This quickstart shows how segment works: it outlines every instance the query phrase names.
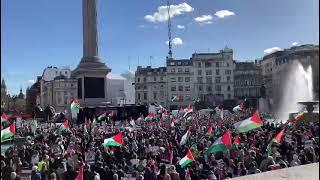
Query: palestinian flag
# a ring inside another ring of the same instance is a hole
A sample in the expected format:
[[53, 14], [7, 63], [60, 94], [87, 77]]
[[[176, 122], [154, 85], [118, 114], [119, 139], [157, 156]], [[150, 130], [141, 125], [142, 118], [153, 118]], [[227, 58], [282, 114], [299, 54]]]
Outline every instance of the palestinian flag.
[[232, 111], [236, 112], [244, 110], [245, 107], [243, 102], [241, 103], [239, 104], [241, 105], [238, 105], [232, 109], [234, 110]]
[[178, 96], [172, 96], [174, 97], [170, 100], [173, 102], [181, 101], [180, 100], [180, 95], [176, 95]]
[[33, 132], [37, 129], [38, 126], [37, 121], [38, 120], [32, 120], [31, 124], [31, 128]]
[[186, 133], [182, 136], [180, 143], [180, 145], [182, 145], [186, 144], [188, 140], [191, 133], [190, 128], [189, 128]]
[[162, 119], [165, 120], [169, 119], [168, 118], [168, 115], [166, 110], [164, 111], [163, 111], [162, 115]]
[[75, 180], [84, 180], [83, 166], [80, 166], [78, 174]]
[[258, 110], [251, 116], [251, 117], [242, 121], [238, 122], [234, 124], [235, 129], [236, 129], [240, 132], [247, 132], [254, 129], [261, 127], [263, 124], [262, 120], [260, 118]]
[[97, 125], [97, 121], [94, 115], [93, 121], [94, 122], [92, 122], [95, 127]]
[[15, 125], [14, 123], [12, 124], [8, 127], [2, 130], [1, 131], [1, 142], [2, 142], [14, 136], [15, 132]]
[[184, 112], [184, 110], [181, 106], [179, 112]]
[[234, 137], [233, 144], [233, 149], [238, 149], [240, 142], [239, 136], [235, 136], [237, 137]]
[[77, 99], [73, 99], [72, 103], [71, 104], [71, 111], [79, 110], [80, 106], [80, 105]]
[[193, 161], [194, 161], [194, 158], [189, 148], [187, 155], [179, 161], [179, 166], [180, 164], [182, 168], [186, 167], [187, 165]]
[[87, 119], [85, 119], [84, 128], [84, 133], [87, 134], [88, 134], [89, 130], [89, 126], [88, 128], [89, 124], [89, 123]]
[[1, 124], [4, 123], [6, 123], [8, 120], [8, 118], [6, 114], [4, 112], [1, 116]]
[[103, 120], [107, 117], [107, 113], [105, 112], [98, 117], [98, 121], [102, 121]]
[[267, 147], [267, 151], [268, 155], [271, 155], [272, 153], [272, 145], [277, 144], [279, 144], [281, 140], [282, 136], [283, 138], [284, 133], [284, 129], [280, 131], [275, 137], [276, 138], [273, 138], [270, 142]]
[[111, 146], [121, 146], [123, 142], [122, 136], [122, 132], [119, 132], [118, 134], [110, 138], [104, 139], [104, 143], [102, 144], [104, 147]]
[[62, 125], [60, 125], [56, 132], [57, 133], [61, 133], [63, 131], [67, 130], [69, 127], [69, 123], [67, 119]]
[[296, 122], [297, 121], [301, 119], [304, 115], [306, 113], [302, 112], [300, 112], [296, 114], [293, 116], [293, 118]]
[[112, 110], [108, 115], [107, 118], [108, 121], [112, 120], [110, 119], [113, 118], [114, 114], [114, 113]]
[[187, 108], [183, 111], [185, 111], [185, 113], [183, 117], [186, 117], [188, 114], [193, 112], [193, 110], [190, 105], [190, 103]]
[[206, 136], [211, 137], [212, 135], [212, 126], [209, 126], [208, 130], [206, 134]]
[[153, 113], [149, 113], [147, 117], [144, 119], [147, 121], [153, 120], [155, 118], [155, 114]]
[[227, 130], [223, 136], [217, 139], [214, 143], [206, 152], [206, 154], [214, 153], [218, 152], [222, 152], [228, 150], [232, 145], [231, 140], [231, 136], [229, 130]]

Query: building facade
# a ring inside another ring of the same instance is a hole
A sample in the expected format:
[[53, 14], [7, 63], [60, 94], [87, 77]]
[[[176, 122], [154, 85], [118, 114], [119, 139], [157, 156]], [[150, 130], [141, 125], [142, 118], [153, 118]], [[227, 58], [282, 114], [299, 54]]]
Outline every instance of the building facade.
[[72, 98], [76, 98], [77, 96], [77, 80], [73, 79], [70, 78], [71, 73], [70, 69], [65, 68], [61, 69], [60, 69], [53, 67], [49, 67], [44, 70], [44, 72], [42, 78], [40, 82], [40, 104], [43, 109], [48, 106], [50, 106], [54, 107], [55, 111], [58, 112], [65, 112], [65, 111], [69, 112], [70, 110], [70, 105]]
[[140, 66], [139, 65], [135, 74], [135, 100], [136, 104], [147, 105], [154, 103], [167, 107], [168, 94], [167, 93], [167, 67], [151, 68], [151, 66], [147, 66], [145, 69]]
[[1, 84], [1, 112], [7, 112], [9, 109], [9, 97], [8, 97], [6, 84], [4, 80], [5, 79], [2, 79]]
[[193, 69], [194, 94], [195, 98], [199, 98], [204, 101], [216, 102], [219, 101], [230, 100], [234, 98], [234, 74], [235, 64], [233, 60], [233, 50], [226, 48], [217, 53], [195, 53], [192, 55]]
[[260, 65], [258, 64], [256, 59], [256, 61], [254, 62], [236, 62], [235, 66], [234, 77], [234, 97], [238, 99], [242, 99], [247, 98], [255, 107], [258, 103], [258, 99], [260, 96], [260, 89], [262, 85], [262, 78]]
[[[193, 84], [194, 82], [192, 61], [189, 59], [181, 60], [167, 59], [167, 90], [168, 94], [167, 99], [167, 107], [169, 107], [169, 109], [178, 109], [181, 107], [185, 107], [189, 105], [187, 104], [193, 104], [193, 98], [194, 100], [193, 94], [194, 88]], [[172, 100], [174, 96], [178, 96], [179, 97], [179, 101], [172, 101]]]

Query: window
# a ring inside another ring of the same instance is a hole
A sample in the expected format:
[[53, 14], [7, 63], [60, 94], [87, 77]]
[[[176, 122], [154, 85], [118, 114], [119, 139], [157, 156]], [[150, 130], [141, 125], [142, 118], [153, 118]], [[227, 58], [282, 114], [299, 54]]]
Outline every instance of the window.
[[171, 91], [176, 91], [176, 86], [172, 86], [171, 89]]
[[147, 100], [147, 93], [144, 93], [144, 100]]
[[153, 94], [153, 98], [156, 99], [157, 99], [157, 93], [155, 91]]
[[171, 67], [172, 66], [176, 64], [173, 62], [170, 63]]
[[178, 68], [178, 72], [182, 72], [182, 68]]
[[183, 86], [179, 86], [178, 89], [179, 91], [183, 91]]
[[216, 91], [221, 91], [221, 86], [220, 85], [216, 85], [215, 88]]
[[227, 76], [227, 80], [229, 83], [230, 79], [230, 76]]
[[65, 71], [66, 76], [67, 75], [67, 71]]
[[143, 80], [145, 83], [147, 81], [146, 77], [144, 77]]
[[212, 78], [213, 77], [210, 76], [206, 77], [206, 83], [212, 83]]
[[155, 85], [152, 87], [155, 89], [157, 89], [157, 86]]
[[229, 63], [227, 63], [227, 67], [229, 67]]
[[185, 91], [190, 91], [190, 86], [185, 86]]
[[176, 82], [176, 78], [171, 78], [171, 82]]
[[202, 91], [203, 88], [201, 87], [203, 86], [199, 86], [199, 91]]
[[225, 74], [228, 75], [232, 74], [231, 73], [231, 70], [225, 70]]
[[75, 86], [73, 85], [75, 84], [71, 83], [71, 87]]
[[219, 69], [216, 69], [216, 75], [219, 75], [220, 73]]
[[211, 86], [207, 86], [207, 91], [210, 92], [212, 91], [212, 87]]
[[219, 67], [219, 62], [216, 62], [216, 67]]
[[198, 65], [198, 67], [201, 67], [201, 62], [199, 62]]
[[140, 86], [136, 86], [136, 89], [139, 90], [140, 90]]
[[174, 73], [175, 72], [175, 68], [172, 68], [171, 71], [172, 72]]
[[163, 77], [160, 77], [160, 80], [163, 81]]
[[212, 75], [212, 70], [206, 70], [206, 75]]
[[138, 94], [138, 100], [142, 99], [141, 98], [141, 96], [139, 92]]
[[181, 62], [178, 62], [178, 65], [181, 65]]
[[164, 85], [160, 85], [160, 89], [163, 89], [164, 87]]
[[198, 70], [198, 75], [202, 75], [202, 70]]
[[154, 81], [157, 81], [157, 79], [158, 78], [154, 77]]
[[228, 94], [228, 99], [232, 98], [231, 97], [231, 94]]
[[137, 78], [137, 82], [140, 82], [140, 78]]
[[147, 89], [146, 85], [145, 87], [144, 85], [144, 89]]
[[228, 85], [227, 90], [230, 91], [231, 89], [230, 85], [229, 87]]
[[221, 77], [216, 77], [215, 80], [216, 83], [221, 83]]
[[190, 82], [190, 77], [185, 77], [185, 82]]
[[185, 72], [190, 72], [190, 69], [189, 68], [185, 68]]
[[178, 77], [178, 82], [183, 82], [183, 77]]
[[211, 67], [211, 63], [209, 62], [205, 62], [205, 67]]
[[202, 83], [203, 80], [202, 77], [197, 77], [197, 79], [198, 83]]

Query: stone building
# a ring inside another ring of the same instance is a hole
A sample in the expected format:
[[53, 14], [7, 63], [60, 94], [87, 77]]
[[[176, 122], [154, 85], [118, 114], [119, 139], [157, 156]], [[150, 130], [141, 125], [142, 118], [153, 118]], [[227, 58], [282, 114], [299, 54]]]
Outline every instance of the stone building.
[[230, 100], [234, 98], [234, 74], [235, 65], [233, 59], [233, 50], [226, 48], [217, 53], [196, 53], [192, 54], [193, 69], [194, 93], [194, 97], [205, 101], [214, 102], [226, 100]]
[[146, 68], [142, 68], [141, 66], [138, 66], [135, 75], [135, 98], [136, 104], [148, 105], [152, 103], [156, 103], [163, 106], [167, 107], [167, 74], [167, 67], [151, 68], [151, 66], [147, 66]]
[[[194, 87], [193, 80], [193, 70], [192, 61], [189, 59], [181, 60], [167, 59], [167, 94], [168, 92], [167, 100], [167, 104], [170, 109], [178, 109], [181, 107], [185, 107], [189, 105], [187, 104], [193, 104], [193, 101], [194, 97], [192, 96]], [[174, 96], [178, 96], [181, 98], [177, 101], [173, 103], [172, 99]]]
[[[70, 78], [71, 73], [70, 69], [64, 68], [60, 70], [61, 69], [49, 67], [44, 70], [44, 72], [42, 78], [40, 82], [40, 104], [43, 109], [47, 106], [53, 106], [56, 112], [61, 112], [70, 111], [70, 105], [72, 98], [76, 98], [77, 96], [77, 80], [73, 79]], [[52, 69], [55, 69], [57, 73], [52, 73]]]
[[247, 98], [255, 108], [258, 102], [258, 98], [260, 97], [260, 89], [262, 85], [261, 79], [262, 81], [261, 70], [259, 63], [258, 65], [257, 60], [254, 62], [236, 62], [235, 66], [234, 77], [234, 97], [238, 99], [242, 99]]
[[291, 64], [295, 61], [299, 61], [302, 65], [306, 67], [310, 64], [312, 66], [313, 84], [314, 89], [312, 90], [315, 94], [315, 99], [319, 99], [319, 93], [318, 95], [319, 89], [319, 46], [306, 44], [307, 45], [296, 46], [269, 54], [263, 57], [263, 59], [259, 62], [261, 67], [262, 77], [262, 81], [266, 88], [266, 95], [270, 105], [274, 108], [273, 110], [278, 109], [280, 97], [284, 95], [280, 93], [283, 87], [283, 83], [288, 75], [289, 69]]
[[9, 110], [9, 98], [7, 93], [7, 89], [4, 79], [2, 79], [1, 84], [1, 112], [5, 112]]
[[20, 93], [17, 95], [13, 95], [13, 96], [9, 98], [9, 112], [13, 112], [18, 113], [25, 112], [26, 110], [26, 101], [25, 96], [22, 91], [22, 87], [20, 90]]

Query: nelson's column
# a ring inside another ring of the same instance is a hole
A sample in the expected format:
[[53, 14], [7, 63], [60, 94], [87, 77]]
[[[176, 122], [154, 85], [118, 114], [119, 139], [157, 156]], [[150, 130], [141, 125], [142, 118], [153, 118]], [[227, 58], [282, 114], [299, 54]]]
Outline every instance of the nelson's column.
[[91, 106], [95, 107], [105, 105], [107, 92], [106, 85], [106, 75], [112, 70], [101, 62], [98, 56], [98, 40], [97, 23], [97, 19], [96, 0], [82, 0], [83, 5], [82, 6], [83, 14], [82, 12], [83, 20], [83, 56], [79, 64], [76, 69], [72, 73], [72, 77], [78, 80], [78, 98], [81, 105], [85, 107]]

